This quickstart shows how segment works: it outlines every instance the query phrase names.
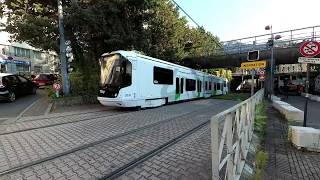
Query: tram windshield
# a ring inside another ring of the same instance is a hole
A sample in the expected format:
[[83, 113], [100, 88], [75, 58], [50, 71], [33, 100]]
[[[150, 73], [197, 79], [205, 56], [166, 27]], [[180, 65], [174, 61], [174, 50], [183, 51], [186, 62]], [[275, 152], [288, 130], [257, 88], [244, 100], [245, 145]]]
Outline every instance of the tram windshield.
[[113, 55], [103, 56], [100, 62], [101, 68], [101, 85], [104, 87], [117, 87], [121, 88], [122, 87], [126, 87], [131, 85], [132, 73], [132, 66], [131, 62], [119, 54], [111, 54]]

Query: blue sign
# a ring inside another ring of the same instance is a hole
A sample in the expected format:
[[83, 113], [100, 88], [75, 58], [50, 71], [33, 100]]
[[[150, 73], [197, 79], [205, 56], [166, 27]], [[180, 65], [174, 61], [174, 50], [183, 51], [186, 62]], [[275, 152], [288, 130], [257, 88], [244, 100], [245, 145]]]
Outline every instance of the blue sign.
[[0, 63], [3, 64], [13, 63], [18, 64], [30, 65], [30, 62], [28, 61], [14, 60], [4, 59], [0, 59]]

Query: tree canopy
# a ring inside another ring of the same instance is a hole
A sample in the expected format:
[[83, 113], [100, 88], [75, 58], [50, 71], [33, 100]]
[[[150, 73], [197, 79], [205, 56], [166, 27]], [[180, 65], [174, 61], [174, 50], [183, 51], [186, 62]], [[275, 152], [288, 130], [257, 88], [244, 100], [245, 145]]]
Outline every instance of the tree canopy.
[[[219, 39], [203, 29], [190, 27], [185, 17], [180, 16], [179, 11], [175, 5], [169, 0], [66, 0], [62, 0], [64, 12], [64, 23], [66, 39], [71, 41], [72, 52], [75, 58], [74, 63], [78, 72], [82, 73], [95, 72], [98, 65], [98, 59], [101, 54], [117, 50], [135, 50], [143, 52], [147, 55], [169, 61], [179, 63], [185, 55], [192, 56], [210, 55], [219, 44]], [[12, 39], [16, 41], [23, 41], [39, 49], [48, 50], [59, 52], [59, 38], [58, 25], [57, 0], [5, 0], [0, 3], [0, 16], [7, 17], [7, 23], [2, 25], [4, 31], [8, 32], [12, 35]], [[185, 47], [186, 42], [192, 42], [192, 47]]]

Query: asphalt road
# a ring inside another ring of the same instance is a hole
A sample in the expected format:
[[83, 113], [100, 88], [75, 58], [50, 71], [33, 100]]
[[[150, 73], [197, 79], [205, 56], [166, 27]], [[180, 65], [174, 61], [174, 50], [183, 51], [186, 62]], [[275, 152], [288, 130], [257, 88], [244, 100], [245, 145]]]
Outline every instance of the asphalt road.
[[[308, 111], [307, 126], [309, 127], [320, 128], [319, 112], [320, 108], [320, 102], [309, 100], [308, 107]], [[300, 96], [289, 96], [289, 98], [288, 99], [284, 99], [284, 101], [301, 110], [304, 111], [305, 103], [305, 98]]]
[[16, 117], [22, 112], [29, 106], [36, 101], [47, 94], [45, 92], [43, 89], [38, 89], [36, 95], [29, 95], [18, 97], [15, 102], [11, 103], [0, 101], [0, 122], [1, 120], [1, 119], [8, 118]]

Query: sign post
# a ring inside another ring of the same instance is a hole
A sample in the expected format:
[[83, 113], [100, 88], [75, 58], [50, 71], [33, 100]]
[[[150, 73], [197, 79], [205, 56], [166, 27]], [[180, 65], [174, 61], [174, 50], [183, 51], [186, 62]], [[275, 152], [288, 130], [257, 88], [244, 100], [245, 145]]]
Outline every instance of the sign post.
[[56, 97], [59, 98], [59, 93], [61, 89], [61, 85], [58, 83], [54, 83], [53, 85], [53, 89], [54, 87]]
[[315, 41], [309, 41], [302, 44], [299, 49], [301, 55], [305, 57], [299, 57], [298, 62], [301, 63], [307, 63], [307, 79], [305, 83], [306, 100], [305, 102], [304, 113], [304, 117], [303, 126], [306, 127], [307, 125], [308, 107], [308, 99], [310, 75], [310, 64], [320, 64], [320, 58], [312, 58], [315, 56], [319, 54], [320, 54], [320, 43]]
[[262, 61], [245, 62], [241, 63], [241, 65], [240, 69], [251, 70], [251, 97], [254, 93], [254, 77], [255, 69], [261, 68], [265, 68], [266, 66], [266, 61], [264, 60], [260, 60]]

